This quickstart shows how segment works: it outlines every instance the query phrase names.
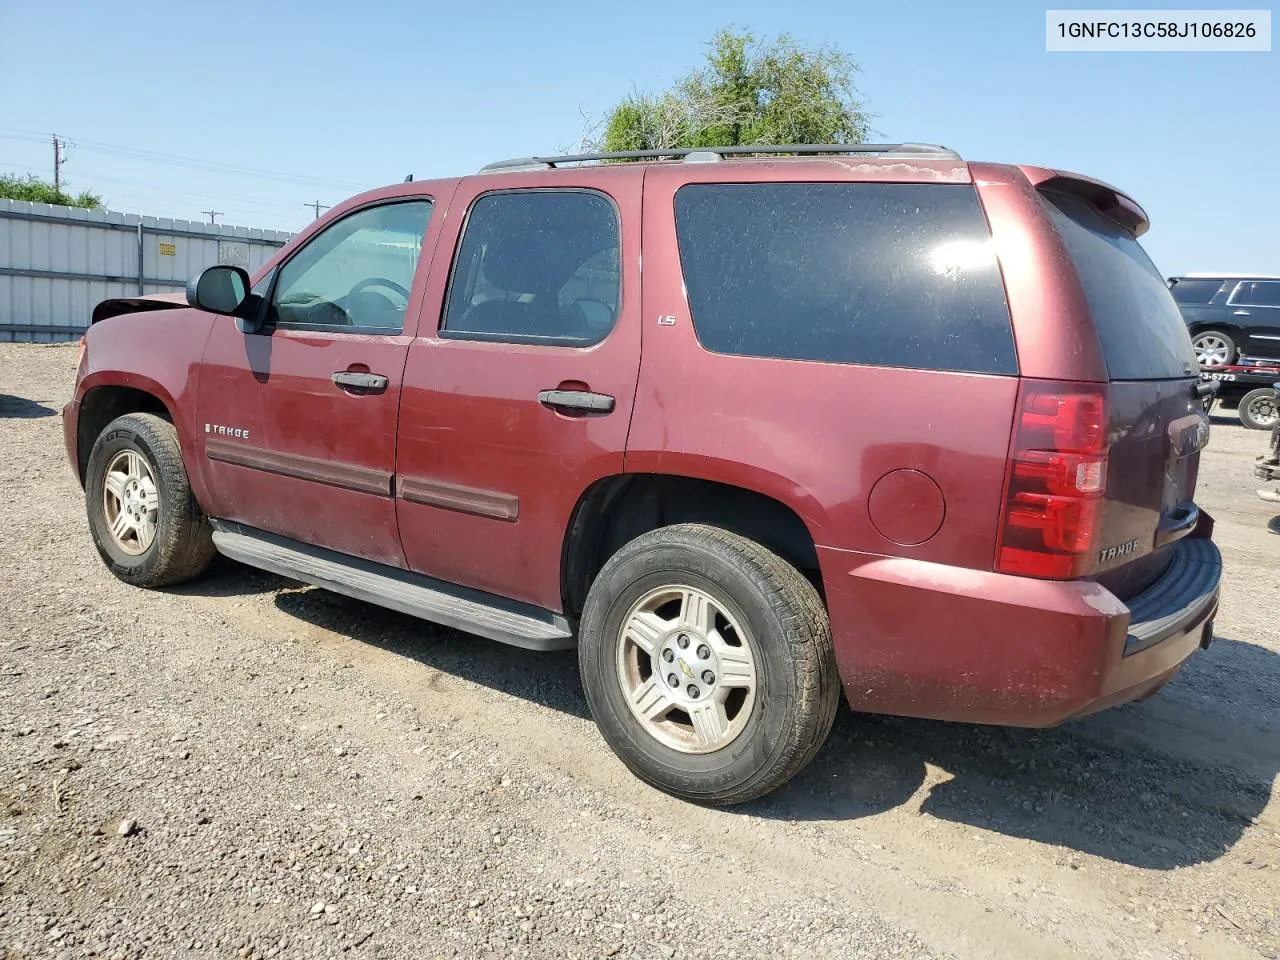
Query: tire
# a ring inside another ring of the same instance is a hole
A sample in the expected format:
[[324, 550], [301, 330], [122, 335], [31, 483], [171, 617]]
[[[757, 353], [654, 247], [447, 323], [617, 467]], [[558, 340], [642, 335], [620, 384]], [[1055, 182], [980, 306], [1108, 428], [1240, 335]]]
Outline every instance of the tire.
[[[750, 539], [708, 525], [680, 524], [648, 532], [625, 545], [608, 560], [591, 586], [579, 626], [579, 664], [587, 702], [605, 740], [634, 774], [659, 789], [686, 800], [713, 805], [736, 804], [760, 797], [785, 783], [809, 763], [827, 739], [841, 696], [828, 615], [816, 590], [795, 568]], [[659, 716], [643, 722], [637, 712], [645, 708]], [[635, 639], [647, 631], [650, 654]], [[695, 621], [713, 629], [690, 628]]]
[[[175, 428], [167, 421], [153, 414], [138, 413], [122, 416], [111, 422], [95, 440], [87, 465], [85, 489], [89, 527], [98, 552], [115, 577], [133, 585], [151, 588], [178, 583], [195, 577], [206, 569], [215, 553], [209, 521], [192, 495]], [[112, 532], [117, 520], [124, 530], [121, 535]], [[107, 490], [109, 472], [113, 478], [113, 493]]]
[[1247, 428], [1259, 430], [1270, 430], [1280, 422], [1278, 418], [1277, 393], [1272, 387], [1265, 387], [1251, 390], [1241, 398], [1238, 410], [1239, 419]]
[[1238, 352], [1232, 336], [1223, 330], [1215, 329], [1200, 330], [1192, 336], [1192, 342], [1200, 367], [1213, 367], [1232, 364], [1238, 357]]

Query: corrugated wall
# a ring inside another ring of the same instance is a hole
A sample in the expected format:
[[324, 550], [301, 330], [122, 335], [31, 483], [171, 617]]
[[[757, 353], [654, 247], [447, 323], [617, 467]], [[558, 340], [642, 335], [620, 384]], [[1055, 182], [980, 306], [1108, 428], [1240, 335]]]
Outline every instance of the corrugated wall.
[[191, 276], [208, 266], [220, 263], [240, 265], [253, 274], [291, 235], [277, 231], [128, 215], [119, 213], [0, 199], [0, 342], [15, 340], [56, 341], [75, 337], [87, 327], [92, 308], [103, 299], [147, 293], [179, 293]]

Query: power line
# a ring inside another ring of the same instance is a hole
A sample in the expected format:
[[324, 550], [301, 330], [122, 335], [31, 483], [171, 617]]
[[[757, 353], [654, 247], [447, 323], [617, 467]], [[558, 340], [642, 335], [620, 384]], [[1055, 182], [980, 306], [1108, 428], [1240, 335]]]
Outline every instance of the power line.
[[[78, 147], [105, 155], [200, 170], [301, 184], [359, 190], [365, 189], [367, 185], [349, 181], [312, 177], [297, 174], [224, 164], [212, 161], [92, 140], [76, 138], [72, 142]], [[19, 128], [0, 127], [0, 139], [31, 142], [46, 140], [49, 135]]]
[[[91, 179], [96, 187], [101, 183], [148, 188], [142, 193], [124, 193], [118, 190], [104, 190], [103, 193], [124, 195], [145, 199], [179, 203], [181, 198], [199, 197], [202, 201], [207, 198], [210, 192], [204, 188], [187, 190], [171, 187], [155, 186], [154, 181], [98, 175], [93, 175]], [[256, 207], [272, 207], [291, 210], [296, 209], [296, 201], [272, 197], [231, 193], [219, 190], [217, 194], [218, 202], [243, 201], [248, 209]], [[18, 173], [27, 172], [29, 166], [0, 158], [0, 168], [6, 168]]]
[[209, 216], [211, 224], [216, 224], [216, 216], [222, 215], [222, 211], [210, 210], [202, 210], [201, 212]]
[[321, 210], [324, 209], [326, 210], [330, 208], [330, 205], [323, 205], [318, 200], [309, 203], [304, 201], [303, 205], [314, 209], [315, 217], [317, 220]]

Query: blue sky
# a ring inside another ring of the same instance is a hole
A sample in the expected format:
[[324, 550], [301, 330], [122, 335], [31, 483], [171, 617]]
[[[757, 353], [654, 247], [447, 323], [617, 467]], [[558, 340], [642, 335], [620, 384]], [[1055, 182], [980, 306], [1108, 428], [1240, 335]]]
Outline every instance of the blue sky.
[[[504, 1], [436, 4], [399, 0], [181, 3], [0, 0], [0, 172], [50, 173], [52, 147], [36, 135], [55, 131], [72, 142], [64, 174], [73, 189], [94, 189], [117, 210], [196, 219], [211, 206], [224, 222], [295, 230], [312, 218], [306, 202], [334, 203], [369, 185], [473, 171], [487, 161], [574, 146], [585, 124], [633, 89], [657, 89], [701, 60], [710, 34], [729, 23], [769, 36], [787, 30], [803, 42], [837, 44], [860, 61], [859, 85], [881, 139], [942, 142], [971, 159], [1033, 163], [1072, 169], [1111, 181], [1136, 197], [1154, 220], [1145, 244], [1163, 273], [1217, 269], [1280, 273], [1280, 53], [1045, 53], [1044, 3], [779, 3], [760, 0], [553, 4]], [[255, 172], [234, 173], [192, 166], [190, 158]]]

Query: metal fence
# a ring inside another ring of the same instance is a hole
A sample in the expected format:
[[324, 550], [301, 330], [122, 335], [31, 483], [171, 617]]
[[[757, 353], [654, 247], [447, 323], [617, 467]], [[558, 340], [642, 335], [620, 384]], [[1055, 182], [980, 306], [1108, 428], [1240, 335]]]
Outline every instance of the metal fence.
[[56, 341], [77, 337], [87, 327], [93, 307], [104, 299], [142, 294], [180, 292], [192, 275], [213, 264], [234, 264], [253, 272], [292, 236], [285, 232], [121, 214], [114, 212], [0, 199], [0, 342], [17, 340]]

